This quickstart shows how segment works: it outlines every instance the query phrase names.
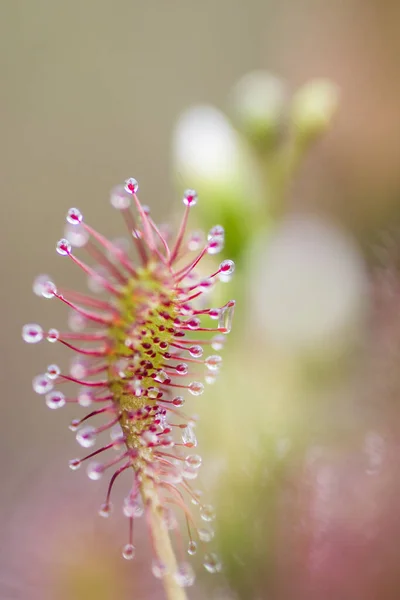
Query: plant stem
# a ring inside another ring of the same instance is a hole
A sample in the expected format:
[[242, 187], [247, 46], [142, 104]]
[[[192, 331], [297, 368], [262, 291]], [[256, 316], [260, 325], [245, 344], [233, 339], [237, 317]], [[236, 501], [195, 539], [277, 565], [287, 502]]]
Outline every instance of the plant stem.
[[187, 600], [187, 596], [184, 589], [178, 584], [174, 576], [178, 569], [176, 557], [171, 542], [168, 530], [163, 518], [163, 513], [162, 506], [159, 500], [158, 495], [153, 483], [149, 479], [143, 483], [142, 493], [144, 500], [148, 507], [148, 520], [150, 528], [155, 552], [158, 559], [165, 565], [166, 571], [165, 575], [162, 577], [162, 581], [166, 595], [167, 600]]

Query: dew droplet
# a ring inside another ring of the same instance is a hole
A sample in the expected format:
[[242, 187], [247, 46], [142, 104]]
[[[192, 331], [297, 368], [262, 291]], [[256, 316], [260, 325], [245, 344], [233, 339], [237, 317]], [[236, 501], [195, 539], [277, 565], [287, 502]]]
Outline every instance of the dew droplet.
[[98, 511], [99, 516], [104, 517], [102, 518], [107, 518], [111, 515], [113, 508], [112, 504], [109, 502], [104, 502], [100, 507]]
[[197, 439], [194, 431], [192, 426], [188, 425], [182, 430], [182, 439], [183, 443], [187, 445], [192, 447], [196, 447], [197, 445]]
[[208, 241], [210, 241], [215, 238], [220, 238], [224, 239], [225, 233], [223, 226], [219, 225], [214, 225], [210, 230], [207, 237]]
[[78, 404], [83, 407], [88, 407], [93, 403], [94, 399], [93, 392], [90, 390], [83, 389], [78, 393], [77, 398]]
[[152, 446], [157, 444], [158, 440], [157, 434], [153, 432], [148, 430], [146, 430], [141, 433], [140, 438], [140, 442], [145, 446]]
[[58, 330], [54, 328], [52, 328], [47, 333], [46, 338], [50, 343], [54, 343], [59, 340], [59, 335], [60, 335]]
[[42, 292], [41, 294], [43, 298], [49, 299], [53, 298], [57, 292], [57, 289], [54, 283], [51, 280], [45, 281], [42, 286]]
[[209, 279], [205, 279], [201, 281], [198, 285], [198, 289], [199, 291], [204, 293], [210, 291], [214, 284], [214, 280], [210, 278]]
[[70, 424], [69, 427], [70, 430], [74, 432], [76, 432], [80, 425], [81, 421], [78, 419], [73, 419]]
[[83, 225], [74, 225], [66, 224], [64, 231], [64, 237], [70, 242], [71, 246], [80, 248], [85, 246], [89, 239], [89, 232], [85, 229]]
[[217, 372], [208, 372], [210, 373], [206, 373], [204, 378], [206, 383], [209, 385], [211, 385], [215, 383], [217, 379]]
[[139, 186], [137, 180], [131, 177], [126, 180], [124, 184], [124, 188], [127, 192], [131, 194], [135, 194], [138, 192]]
[[233, 301], [228, 302], [225, 306], [221, 308], [218, 324], [219, 329], [224, 329], [223, 333], [229, 333], [231, 330], [234, 311], [235, 301], [231, 300]]
[[220, 309], [218, 308], [212, 308], [214, 309], [209, 309], [209, 310], [208, 314], [211, 319], [217, 320], [219, 317], [220, 313]]
[[39, 297], [43, 295], [44, 286], [50, 279], [49, 275], [44, 274], [42, 274], [37, 276], [34, 280], [33, 285], [33, 292]]
[[197, 545], [195, 541], [191, 540], [188, 545], [188, 549], [187, 550], [188, 554], [192, 556], [196, 553], [197, 549]]
[[224, 246], [224, 242], [223, 238], [213, 237], [208, 243], [207, 249], [207, 253], [211, 255], [213, 255], [217, 254], [222, 250]]
[[196, 506], [200, 504], [200, 500], [203, 494], [203, 491], [201, 490], [193, 490], [192, 494], [193, 494], [191, 499], [192, 503], [192, 504], [196, 505]]
[[71, 225], [76, 225], [81, 223], [83, 219], [82, 213], [76, 208], [70, 208], [67, 213], [67, 217], [66, 218], [68, 223], [73, 224]]
[[162, 431], [163, 431], [168, 428], [169, 428], [169, 424], [166, 415], [162, 414], [163, 415], [158, 415], [157, 420], [159, 420], [159, 426]]
[[110, 202], [113, 207], [118, 210], [125, 210], [130, 206], [131, 202], [131, 192], [126, 190], [124, 186], [120, 185], [115, 187], [111, 190], [110, 198]]
[[185, 401], [183, 397], [181, 396], [176, 396], [172, 401], [172, 404], [173, 402], [174, 406], [179, 407], [183, 406]]
[[221, 270], [219, 271], [225, 275], [232, 275], [235, 269], [235, 263], [231, 260], [225, 260], [220, 263], [219, 270]]
[[123, 558], [127, 560], [131, 560], [134, 558], [135, 554], [135, 547], [130, 542], [123, 547], [122, 554]]
[[133, 497], [129, 495], [124, 500], [123, 510], [123, 514], [127, 517], [139, 518], [143, 516], [144, 512], [144, 508], [140, 498], [138, 497]]
[[37, 324], [25, 324], [22, 329], [22, 337], [25, 342], [32, 344], [40, 342], [43, 338], [43, 329]]
[[203, 354], [203, 348], [199, 345], [194, 345], [189, 347], [189, 352], [192, 357], [198, 358], [202, 356]]
[[153, 399], [157, 398], [159, 391], [159, 389], [155, 387], [149, 387], [147, 390], [147, 396], [152, 399]]
[[34, 378], [32, 383], [34, 391], [38, 394], [45, 394], [49, 392], [53, 389], [53, 384], [46, 374], [42, 374], [40, 375], [39, 375]]
[[222, 359], [221, 356], [217, 355], [211, 355], [205, 359], [205, 363], [207, 367], [210, 371], [218, 371], [218, 370], [222, 363]]
[[66, 403], [65, 399], [65, 395], [61, 392], [55, 390], [53, 391], [52, 391], [46, 395], [46, 405], [51, 409], [55, 409], [62, 408]]
[[185, 325], [191, 330], [196, 330], [200, 325], [200, 319], [196, 317], [194, 317], [186, 322]]
[[58, 376], [60, 375], [61, 371], [59, 366], [55, 364], [52, 364], [47, 367], [47, 377], [52, 380], [57, 379]]
[[163, 369], [159, 369], [157, 372], [156, 377], [155, 376], [154, 380], [160, 383], [164, 383], [169, 378], [167, 374]]
[[77, 458], [75, 459], [71, 459], [69, 462], [69, 468], [72, 470], [77, 470], [80, 468], [81, 464], [81, 460]]
[[90, 447], [94, 445], [96, 440], [96, 432], [94, 427], [90, 426], [86, 426], [78, 431], [76, 437], [77, 442], [83, 447], [86, 448]]
[[193, 395], [196, 396], [197, 396], [201, 395], [204, 391], [204, 385], [200, 382], [194, 381], [196, 382], [191, 382], [188, 387], [189, 392]]
[[213, 350], [218, 351], [222, 350], [223, 347], [225, 342], [225, 338], [224, 335], [218, 334], [213, 337], [211, 341], [211, 346]]
[[111, 428], [110, 433], [110, 437], [113, 442], [123, 441], [124, 437], [124, 434], [120, 425], [116, 424]]
[[71, 252], [71, 246], [70, 242], [66, 239], [62, 237], [57, 243], [56, 247], [57, 253], [63, 256], [68, 256]]
[[[70, 367], [69, 371], [71, 376], [77, 379], [82, 379], [86, 376], [87, 372], [87, 363], [85, 359], [80, 356], [75, 356], [71, 361]], [[86, 391], [86, 387], [81, 389]]]
[[166, 435], [165, 435], [161, 438], [160, 438], [162, 446], [165, 447], [174, 447], [175, 443], [175, 442], [172, 436]]
[[213, 506], [209, 505], [202, 505], [200, 509], [200, 514], [203, 521], [210, 522], [214, 520], [215, 520], [215, 510]]
[[185, 460], [186, 464], [190, 467], [194, 468], [195, 469], [199, 469], [202, 463], [202, 459], [200, 455], [194, 454], [196, 455], [188, 455]]
[[163, 578], [168, 572], [168, 568], [167, 565], [158, 559], [153, 559], [152, 564], [152, 572], [153, 576], [159, 579]]
[[[181, 315], [186, 316], [192, 316], [194, 312], [194, 311], [193, 307], [189, 304], [182, 304], [179, 311]], [[185, 294], [182, 293], [182, 298], [184, 298]]]
[[197, 478], [198, 476], [198, 472], [197, 468], [187, 466], [182, 469], [182, 477], [188, 480], [193, 480]]
[[202, 542], [207, 543], [211, 542], [215, 535], [214, 531], [211, 527], [207, 526], [198, 529], [198, 534], [199, 538]]
[[231, 281], [232, 277], [230, 274], [220, 273], [218, 277], [220, 282], [223, 283], [227, 283]]
[[187, 189], [184, 193], [183, 199], [183, 203], [187, 206], [192, 206], [196, 205], [198, 197], [198, 196], [195, 190], [191, 189]]
[[189, 563], [184, 562], [179, 565], [178, 569], [175, 574], [174, 577], [177, 583], [181, 587], [189, 587], [193, 585], [195, 581], [195, 574], [193, 569]]
[[222, 565], [218, 557], [215, 553], [210, 553], [205, 555], [203, 564], [206, 570], [210, 573], [216, 573], [221, 571], [222, 567]]
[[179, 363], [175, 368], [176, 371], [181, 375], [186, 375], [188, 372], [188, 365], [185, 363]]
[[190, 234], [190, 235], [187, 242], [187, 246], [189, 251], [196, 251], [200, 249], [203, 245], [205, 240], [204, 237], [204, 233], [201, 231], [195, 231]]
[[104, 467], [101, 463], [95, 462], [90, 462], [87, 468], [87, 473], [88, 477], [92, 480], [100, 480], [103, 475], [104, 471]]

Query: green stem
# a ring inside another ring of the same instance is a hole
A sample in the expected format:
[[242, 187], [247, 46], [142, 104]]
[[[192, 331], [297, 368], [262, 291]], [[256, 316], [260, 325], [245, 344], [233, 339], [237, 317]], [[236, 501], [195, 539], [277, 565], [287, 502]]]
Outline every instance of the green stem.
[[264, 184], [268, 198], [268, 204], [270, 213], [274, 216], [279, 218], [285, 213], [286, 207], [286, 197], [289, 186], [304, 156], [306, 149], [305, 145], [301, 143], [301, 140], [295, 137], [291, 137], [284, 145], [273, 153], [261, 158], [260, 164], [261, 174], [264, 180]]
[[171, 542], [168, 530], [163, 517], [163, 509], [154, 485], [150, 480], [143, 481], [142, 493], [144, 501], [149, 507], [149, 520], [155, 553], [157, 557], [166, 568], [166, 572], [162, 579], [163, 584], [167, 600], [187, 600], [187, 596], [184, 589], [178, 584], [174, 576], [178, 568], [176, 557]]

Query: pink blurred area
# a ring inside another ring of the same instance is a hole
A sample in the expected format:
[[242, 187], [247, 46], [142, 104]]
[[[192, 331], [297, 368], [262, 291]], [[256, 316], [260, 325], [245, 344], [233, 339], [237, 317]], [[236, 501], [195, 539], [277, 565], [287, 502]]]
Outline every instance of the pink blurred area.
[[[11, 502], [4, 505], [3, 516], [0, 587], [2, 599], [15, 598], [38, 600], [106, 600], [117, 597], [122, 599], [135, 597], [155, 599], [164, 597], [161, 583], [150, 575], [152, 555], [145, 523], [136, 523], [135, 536], [138, 552], [135, 562], [126, 562], [121, 557], [121, 549], [128, 535], [128, 526], [117, 502], [114, 514], [107, 520], [100, 518], [97, 513], [105, 491], [103, 486], [88, 486], [85, 472], [69, 477], [58, 452], [55, 458], [50, 456], [46, 462], [46, 470], [43, 463], [31, 469], [13, 492]], [[116, 492], [117, 500], [122, 503], [121, 493]]]
[[329, 453], [319, 447], [309, 454], [307, 464], [296, 486], [282, 494], [282, 521], [278, 526], [276, 596], [283, 599], [317, 600], [329, 598], [374, 600], [378, 598], [397, 598], [399, 589], [398, 552], [397, 540], [400, 531], [396, 508], [400, 482], [394, 475], [398, 468], [398, 445], [396, 431], [383, 437], [375, 432], [369, 432], [360, 449], [342, 446]]

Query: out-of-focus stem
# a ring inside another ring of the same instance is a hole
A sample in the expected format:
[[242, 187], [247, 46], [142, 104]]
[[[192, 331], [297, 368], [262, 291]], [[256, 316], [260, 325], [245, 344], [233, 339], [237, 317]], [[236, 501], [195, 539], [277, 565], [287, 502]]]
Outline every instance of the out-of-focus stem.
[[166, 571], [162, 579], [163, 584], [167, 600], [187, 600], [187, 596], [184, 589], [177, 583], [175, 577], [178, 567], [174, 551], [171, 542], [169, 533], [163, 517], [163, 512], [156, 489], [151, 481], [147, 480], [143, 485], [142, 492], [143, 498], [148, 508], [148, 521], [151, 531], [154, 549], [157, 557], [165, 567]]
[[270, 214], [278, 218], [284, 214], [286, 209], [286, 196], [288, 189], [306, 151], [306, 148], [299, 139], [292, 137], [281, 147], [259, 158], [260, 171], [267, 197], [267, 204]]

